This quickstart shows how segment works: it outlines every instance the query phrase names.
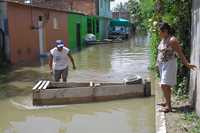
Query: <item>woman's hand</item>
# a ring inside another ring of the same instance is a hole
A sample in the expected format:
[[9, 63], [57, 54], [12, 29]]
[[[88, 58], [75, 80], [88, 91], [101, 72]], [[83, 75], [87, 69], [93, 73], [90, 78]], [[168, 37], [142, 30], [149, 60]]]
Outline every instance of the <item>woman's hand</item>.
[[189, 69], [195, 70], [197, 67], [196, 65], [190, 64], [189, 63], [185, 66]]

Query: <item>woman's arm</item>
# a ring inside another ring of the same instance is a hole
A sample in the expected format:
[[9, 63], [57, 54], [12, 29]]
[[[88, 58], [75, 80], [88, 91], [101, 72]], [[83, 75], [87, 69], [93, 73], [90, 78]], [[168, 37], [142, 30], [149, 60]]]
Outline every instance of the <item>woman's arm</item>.
[[182, 50], [179, 43], [175, 37], [173, 37], [170, 41], [170, 45], [178, 55], [182, 62], [187, 68], [192, 69], [196, 68], [196, 66], [189, 63], [182, 51]]

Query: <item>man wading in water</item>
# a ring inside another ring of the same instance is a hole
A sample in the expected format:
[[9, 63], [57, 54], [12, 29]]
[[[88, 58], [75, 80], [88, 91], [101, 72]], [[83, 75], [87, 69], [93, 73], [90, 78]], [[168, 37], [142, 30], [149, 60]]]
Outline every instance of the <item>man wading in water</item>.
[[50, 50], [49, 65], [51, 73], [52, 75], [53, 73], [54, 80], [58, 83], [62, 76], [63, 83], [64, 82], [68, 81], [67, 80], [68, 74], [68, 64], [69, 66], [68, 60], [68, 56], [73, 66], [74, 71], [76, 68], [73, 57], [72, 56], [70, 53], [70, 50], [68, 48], [64, 47], [64, 42], [61, 40], [57, 40], [56, 43], [56, 47]]

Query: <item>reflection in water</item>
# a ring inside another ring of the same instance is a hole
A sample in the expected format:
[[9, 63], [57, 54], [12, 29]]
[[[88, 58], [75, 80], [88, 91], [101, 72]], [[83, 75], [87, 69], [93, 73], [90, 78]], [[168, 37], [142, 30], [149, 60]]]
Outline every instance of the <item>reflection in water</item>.
[[[128, 125], [129, 118], [126, 114], [126, 113], [118, 111], [114, 111], [110, 113], [95, 113], [95, 115], [94, 116], [88, 115], [75, 115], [72, 120], [73, 121], [68, 124], [68, 132], [71, 133], [82, 133], [83, 131], [89, 133], [95, 133], [99, 132], [108, 133], [132, 133], [132, 128], [129, 126]], [[121, 128], [116, 128], [119, 127]]]
[[136, 74], [140, 75], [144, 78], [148, 76], [148, 65], [149, 57], [148, 50], [149, 52], [148, 46], [144, 47], [145, 43], [140, 45], [135, 46], [130, 43], [133, 39], [129, 41], [121, 44], [112, 44], [98, 45], [85, 49], [83, 52], [77, 53], [74, 56], [76, 61], [78, 62], [77, 67], [78, 70], [70, 74], [70, 81], [87, 81], [89, 80], [106, 82], [109, 81], [118, 82], [122, 81], [125, 77]]
[[49, 106], [33, 106], [32, 101], [32, 96], [30, 95], [28, 96], [26, 98], [26, 96], [22, 98], [23, 97], [18, 97], [14, 99], [10, 99], [10, 101], [15, 107], [19, 109], [23, 109], [24, 111], [24, 109], [29, 110], [37, 110], [41, 109], [45, 110], [43, 109], [58, 108], [62, 108], [68, 105], [63, 105]]
[[11, 114], [7, 119], [11, 119], [9, 122], [9, 127], [4, 130], [5, 133], [14, 133], [14, 131], [18, 133], [25, 133], [29, 131], [28, 133], [62, 133], [80, 133], [84, 132], [91, 133], [123, 133], [154, 133], [154, 113], [152, 113], [154, 109], [153, 104], [149, 106], [144, 106], [140, 107], [141, 105], [145, 105], [145, 103], [153, 102], [155, 98], [147, 98], [143, 99], [134, 99], [124, 100], [102, 103], [85, 104], [69, 105], [63, 108], [59, 109], [50, 109], [46, 110], [34, 111], [16, 110], [15, 114]]
[[149, 45], [150, 39], [150, 35], [148, 32], [147, 37], [141, 36], [137, 36], [133, 37], [133, 38], [132, 42], [136, 45]]
[[53, 118], [38, 117], [30, 116], [29, 118], [28, 116], [24, 122], [10, 122], [11, 128], [6, 129], [4, 132], [7, 133], [60, 133], [62, 131], [66, 132], [66, 125], [58, 120], [52, 119]]
[[[23, 74], [17, 75], [15, 80], [13, 78], [12, 90], [23, 90], [20, 96], [8, 98], [6, 97], [2, 100], [0, 100], [0, 110], [1, 114], [0, 125], [0, 132], [7, 133], [155, 133], [154, 104], [154, 97], [138, 99], [121, 100], [117, 101], [85, 104], [65, 105], [66, 106], [36, 107], [32, 106], [32, 101], [30, 87], [26, 87], [20, 88], [21, 86], [14, 87], [15, 83], [26, 84], [26, 86], [32, 86], [32, 81], [34, 81], [43, 78], [50, 78], [48, 64], [41, 67], [32, 67], [24, 69], [22, 67]], [[70, 66], [69, 81], [91, 81], [91, 80], [99, 82], [119, 82], [128, 76], [138, 74], [144, 78], [149, 76], [147, 68], [149, 63], [148, 46], [145, 46], [146, 42], [139, 38], [140, 42], [136, 39], [119, 44], [108, 44], [91, 46], [77, 53], [73, 54], [77, 65], [77, 70], [73, 71]], [[28, 73], [34, 72], [34, 76]]]

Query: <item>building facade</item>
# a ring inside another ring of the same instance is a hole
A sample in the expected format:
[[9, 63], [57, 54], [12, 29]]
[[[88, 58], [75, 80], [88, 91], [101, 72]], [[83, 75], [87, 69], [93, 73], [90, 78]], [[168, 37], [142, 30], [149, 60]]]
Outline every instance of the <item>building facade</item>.
[[110, 5], [110, 0], [44, 0], [32, 0], [27, 2], [26, 0], [5, 0], [0, 2], [0, 46], [3, 51], [6, 58], [8, 60], [13, 64], [25, 61], [30, 61], [37, 60], [44, 55], [52, 48], [55, 40], [60, 39], [64, 40], [68, 47], [74, 50], [79, 50], [85, 46], [84, 41], [85, 34], [93, 33], [99, 41], [108, 37], [109, 26], [111, 18]]
[[53, 46], [54, 48], [54, 43], [56, 39], [63, 39], [66, 44], [68, 42], [67, 23], [67, 18], [65, 12], [51, 9], [36, 7], [23, 5], [18, 3], [8, 2], [0, 2], [1, 12], [2, 12], [0, 22], [0, 29], [4, 32], [5, 36], [5, 40], [6, 40], [4, 44], [7, 58], [10, 62], [14, 64], [22, 62], [26, 62], [30, 61], [30, 62], [38, 60], [41, 55], [49, 51]]
[[112, 17], [112, 13], [110, 7], [110, 2], [114, 0], [97, 0], [99, 1], [98, 4], [99, 11], [97, 15], [100, 16], [104, 17], [108, 17], [111, 18]]
[[63, 10], [68, 11], [72, 11], [86, 14], [87, 15], [96, 15], [96, 4], [95, 0], [9, 0], [12, 1], [17, 2], [25, 4], [25, 3], [33, 5], [39, 7], [55, 9]]
[[86, 45], [84, 41], [86, 34], [91, 33], [97, 36], [96, 37], [98, 40], [99, 38], [99, 28], [98, 24], [99, 20], [97, 16], [89, 16], [82, 14], [80, 14], [68, 13], [68, 32], [68, 45], [70, 49], [74, 50], [78, 50], [82, 49]]
[[110, 7], [110, 2], [115, 0], [97, 0], [97, 4], [96, 2], [97, 8], [97, 14], [99, 17], [99, 22], [100, 38], [101, 40], [109, 38], [108, 37], [109, 29], [110, 21], [112, 18], [112, 13]]

